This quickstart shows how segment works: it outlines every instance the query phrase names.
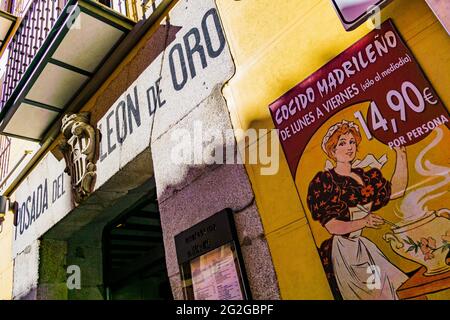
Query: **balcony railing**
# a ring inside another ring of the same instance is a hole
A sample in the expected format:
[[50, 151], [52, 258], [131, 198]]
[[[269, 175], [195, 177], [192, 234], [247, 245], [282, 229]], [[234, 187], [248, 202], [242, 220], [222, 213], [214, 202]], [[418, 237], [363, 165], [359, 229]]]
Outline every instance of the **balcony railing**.
[[[136, 22], [94, 0], [32, 0], [17, 30], [8, 45], [8, 58], [0, 104], [0, 132], [5, 135], [41, 142], [52, 125], [56, 124], [65, 111], [76, 99], [78, 95], [96, 75], [116, 48], [133, 28]], [[110, 6], [111, 2], [104, 2]]]
[[[28, 5], [28, 9], [24, 14], [20, 25], [10, 43], [8, 47], [9, 53], [4, 81], [0, 91], [0, 112], [3, 110], [7, 102], [11, 99], [10, 103], [16, 98], [17, 90], [15, 90], [24, 76], [31, 63], [36, 63], [35, 60], [37, 54], [47, 38], [52, 31], [58, 19], [62, 14], [66, 5], [69, 12], [71, 5], [67, 3], [70, 2], [76, 5], [76, 1], [68, 0], [28, 0], [32, 3]], [[142, 19], [144, 15], [148, 16], [155, 11], [158, 6], [164, 1], [160, 0], [117, 0], [115, 1], [96, 1], [104, 4], [110, 7], [117, 12], [135, 21]]]
[[22, 79], [23, 75], [55, 24], [68, 0], [34, 0], [24, 16], [20, 26], [9, 45], [9, 55], [0, 103], [0, 111], [6, 102], [11, 96], [18, 83]]
[[112, 0], [103, 2], [110, 6], [114, 10], [130, 18], [135, 21], [141, 20], [144, 16], [148, 16], [161, 4], [162, 0]]

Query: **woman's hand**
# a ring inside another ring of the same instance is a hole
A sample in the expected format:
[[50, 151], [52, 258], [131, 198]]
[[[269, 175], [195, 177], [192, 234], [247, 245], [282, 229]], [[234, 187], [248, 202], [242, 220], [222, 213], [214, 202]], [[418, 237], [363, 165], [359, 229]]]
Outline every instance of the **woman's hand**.
[[392, 190], [390, 199], [394, 200], [403, 197], [406, 191], [408, 183], [408, 165], [406, 147], [402, 146], [400, 147], [394, 147], [396, 154], [396, 164], [394, 172], [391, 181]]
[[406, 147], [402, 145], [403, 146], [395, 147], [393, 148], [396, 153], [397, 157], [399, 157], [403, 159], [406, 159]]
[[333, 235], [344, 235], [349, 234], [353, 232], [361, 230], [367, 227], [375, 229], [380, 229], [380, 226], [384, 224], [384, 219], [377, 215], [373, 214], [368, 214], [365, 218], [359, 219], [351, 221], [340, 221], [335, 218], [329, 221], [325, 226], [328, 232]]
[[365, 222], [365, 227], [376, 229], [380, 229], [380, 226], [384, 224], [384, 219], [377, 215], [372, 213], [370, 214], [369, 214], [365, 217], [363, 219]]

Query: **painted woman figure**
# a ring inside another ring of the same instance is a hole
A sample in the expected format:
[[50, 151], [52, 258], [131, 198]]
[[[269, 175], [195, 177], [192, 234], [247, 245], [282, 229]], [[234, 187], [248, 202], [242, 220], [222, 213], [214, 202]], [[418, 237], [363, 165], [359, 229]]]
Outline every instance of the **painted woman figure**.
[[345, 120], [331, 127], [323, 139], [322, 148], [329, 158], [336, 164], [316, 174], [309, 186], [307, 200], [308, 206], [314, 220], [318, 221], [333, 236], [322, 244], [319, 251], [331, 287], [336, 299], [352, 300], [357, 299], [381, 299], [385, 300], [398, 299], [396, 292], [397, 288], [408, 278], [398, 268], [391, 264], [374, 243], [361, 235], [363, 228], [372, 228], [379, 229], [384, 223], [384, 219], [373, 213], [386, 206], [390, 199], [395, 199], [403, 196], [407, 186], [408, 174], [406, 152], [405, 147], [395, 149], [397, 157], [396, 167], [390, 182], [385, 179], [379, 169], [375, 168], [366, 171], [355, 166], [357, 148], [362, 139], [357, 125]]

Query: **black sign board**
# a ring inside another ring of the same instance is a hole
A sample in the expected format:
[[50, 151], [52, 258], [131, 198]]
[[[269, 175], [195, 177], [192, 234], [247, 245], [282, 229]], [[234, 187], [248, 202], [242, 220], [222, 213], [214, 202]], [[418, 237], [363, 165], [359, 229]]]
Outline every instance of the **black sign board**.
[[214, 249], [234, 240], [235, 240], [234, 236], [235, 234], [232, 213], [230, 209], [224, 209], [187, 230], [175, 236], [175, 241], [177, 252], [178, 263], [181, 264], [185, 263]]
[[245, 271], [234, 222], [232, 210], [224, 209], [187, 230], [175, 236], [176, 251], [181, 274], [184, 297], [189, 300], [240, 300], [250, 298], [247, 280], [244, 275]]

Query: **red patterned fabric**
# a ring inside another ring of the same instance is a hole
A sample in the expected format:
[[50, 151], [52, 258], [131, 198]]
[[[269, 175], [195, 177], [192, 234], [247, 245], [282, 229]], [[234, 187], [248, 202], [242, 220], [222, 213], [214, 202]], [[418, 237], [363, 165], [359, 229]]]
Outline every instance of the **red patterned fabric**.
[[[335, 219], [343, 221], [351, 221], [349, 208], [367, 204], [373, 202], [371, 211], [374, 212], [385, 206], [389, 201], [391, 194], [391, 183], [384, 178], [380, 170], [376, 169], [371, 169], [366, 172], [363, 169], [357, 168], [351, 170], [362, 178], [365, 186], [361, 185], [351, 177], [338, 175], [334, 170], [326, 171], [317, 173], [311, 182], [308, 189], [307, 204], [314, 220], [319, 221], [324, 227], [330, 220]], [[323, 242], [319, 250], [319, 252], [326, 274], [336, 300], [341, 298], [334, 275], [331, 257], [332, 257], [332, 237]]]

